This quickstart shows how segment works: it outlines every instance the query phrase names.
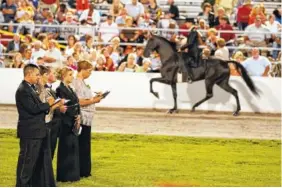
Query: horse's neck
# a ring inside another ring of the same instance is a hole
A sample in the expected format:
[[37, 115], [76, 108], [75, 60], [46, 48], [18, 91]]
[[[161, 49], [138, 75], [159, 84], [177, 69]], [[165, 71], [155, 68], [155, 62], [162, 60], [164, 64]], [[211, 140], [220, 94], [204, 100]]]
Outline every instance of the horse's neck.
[[171, 59], [174, 55], [175, 53], [171, 46], [168, 45], [170, 44], [164, 44], [160, 46], [158, 50], [158, 52], [160, 55], [161, 62], [164, 63]]

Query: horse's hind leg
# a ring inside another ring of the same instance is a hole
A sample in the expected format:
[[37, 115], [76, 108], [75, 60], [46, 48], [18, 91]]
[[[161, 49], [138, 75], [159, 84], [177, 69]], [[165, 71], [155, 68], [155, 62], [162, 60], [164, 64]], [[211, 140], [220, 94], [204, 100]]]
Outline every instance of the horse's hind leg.
[[196, 107], [197, 107], [204, 102], [213, 97], [213, 87], [215, 83], [213, 82], [215, 81], [205, 80], [206, 90], [206, 97], [198, 102], [194, 105], [193, 104], [192, 111], [193, 112], [194, 112]]
[[150, 92], [157, 98], [159, 98], [159, 96], [158, 92], [154, 92], [153, 89], [153, 82], [158, 82], [166, 84], [169, 84], [169, 81], [166, 79], [161, 77], [159, 78], [152, 78], [150, 81]]
[[233, 112], [234, 117], [235, 116], [239, 115], [239, 112], [241, 109], [240, 103], [237, 90], [233, 88], [229, 85], [229, 74], [228, 77], [220, 82], [221, 83], [218, 83], [216, 84], [224, 90], [230, 93], [234, 96], [236, 100], [237, 108], [235, 112]]

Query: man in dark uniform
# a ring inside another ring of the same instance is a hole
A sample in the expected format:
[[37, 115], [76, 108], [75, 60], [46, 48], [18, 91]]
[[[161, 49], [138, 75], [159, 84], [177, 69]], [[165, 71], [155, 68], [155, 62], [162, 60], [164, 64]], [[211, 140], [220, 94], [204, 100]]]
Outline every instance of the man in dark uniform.
[[188, 33], [187, 40], [186, 44], [181, 47], [180, 50], [181, 51], [185, 50], [187, 47], [188, 51], [186, 54], [185, 52], [180, 55], [182, 56], [184, 63], [185, 67], [187, 71], [188, 75], [187, 79], [188, 83], [192, 83], [193, 75], [192, 77], [191, 65], [195, 67], [198, 62], [199, 58], [199, 51], [198, 46], [200, 45], [201, 41], [201, 34], [195, 29], [197, 29], [194, 25], [195, 23], [194, 18], [186, 18], [186, 21], [188, 25], [189, 23], [189, 28]]
[[37, 84], [40, 78], [39, 70], [37, 66], [32, 64], [29, 64], [24, 67], [24, 79], [16, 91], [16, 104], [19, 116], [17, 128], [17, 135], [20, 140], [20, 150], [17, 167], [17, 175], [16, 186], [26, 187], [33, 186], [39, 187], [42, 186], [55, 186], [55, 184], [50, 151], [50, 146], [48, 142], [48, 129], [45, 124], [45, 116], [48, 112], [50, 108], [54, 103], [54, 98], [50, 97], [47, 103], [42, 103], [35, 89], [35, 84]]

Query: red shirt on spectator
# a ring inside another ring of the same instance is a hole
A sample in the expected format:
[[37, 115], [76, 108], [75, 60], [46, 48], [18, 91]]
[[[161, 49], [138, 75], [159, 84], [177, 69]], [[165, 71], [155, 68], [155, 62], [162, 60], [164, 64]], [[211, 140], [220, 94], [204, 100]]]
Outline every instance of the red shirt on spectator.
[[106, 63], [107, 71], [113, 72], [114, 70], [115, 72], [115, 67], [113, 61], [110, 57], [106, 57]]
[[41, 0], [43, 3], [51, 5], [52, 4], [56, 3], [56, 0]]
[[244, 23], [248, 23], [249, 19], [249, 16], [251, 12], [252, 8], [248, 5], [243, 5], [238, 8], [237, 18], [237, 22]]
[[[179, 28], [181, 29], [188, 30], [189, 30], [189, 29], [186, 24], [182, 24]], [[180, 35], [186, 36], [187, 37], [189, 33], [187, 32], [182, 31], [181, 30]]]
[[[220, 32], [220, 37], [224, 39], [225, 39], [226, 42], [230, 40], [235, 38], [235, 34], [233, 33], [224, 33]], [[218, 31], [222, 30], [226, 30], [233, 31], [233, 29], [231, 25], [227, 24], [223, 25], [219, 25], [215, 27]]]
[[76, 7], [77, 11], [82, 11], [88, 9], [89, 9], [89, 5], [88, 0], [76, 0]]

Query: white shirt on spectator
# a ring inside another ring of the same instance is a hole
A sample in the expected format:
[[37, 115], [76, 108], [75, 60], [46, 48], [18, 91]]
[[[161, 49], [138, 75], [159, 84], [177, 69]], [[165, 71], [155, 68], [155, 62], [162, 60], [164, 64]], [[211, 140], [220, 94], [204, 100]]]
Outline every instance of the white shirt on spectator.
[[215, 57], [226, 61], [227, 60], [229, 60], [229, 52], [228, 48], [224, 46], [223, 48], [220, 48], [215, 51], [215, 56], [214, 54]]
[[265, 22], [267, 28], [272, 32], [270, 33], [278, 33], [277, 35], [279, 35], [279, 33], [278, 34], [279, 31], [279, 27], [280, 23], [278, 21], [274, 21], [272, 24], [268, 21]]
[[271, 67], [271, 63], [270, 62], [267, 58], [263, 56], [259, 56], [258, 59], [253, 59], [255, 58], [251, 57], [245, 60], [242, 64], [246, 69], [251, 76], [262, 76], [265, 71], [265, 69], [267, 66]]
[[92, 35], [90, 36], [94, 35], [94, 29], [91, 29], [93, 28], [89, 25], [88, 24], [84, 25], [80, 25], [79, 28], [79, 36], [81, 37], [87, 34], [88, 35]]
[[[98, 26], [100, 23], [101, 19], [100, 14], [98, 10], [94, 10], [92, 16], [92, 22], [97, 24]], [[89, 9], [87, 9], [83, 11], [79, 19], [79, 23], [80, 22], [83, 20], [87, 20], [89, 11]]]
[[65, 55], [67, 56], [71, 56], [74, 52], [74, 47], [70, 48], [69, 47], [68, 45], [65, 50]]
[[133, 3], [126, 4], [125, 8], [127, 12], [127, 14], [135, 19], [142, 14], [144, 14], [144, 8], [143, 4], [142, 4], [139, 2], [138, 1], [136, 5], [131, 4]]
[[54, 67], [62, 67], [62, 62], [63, 58], [61, 53], [59, 49], [55, 48], [47, 50], [45, 55], [46, 57], [50, 57], [56, 59], [56, 61], [52, 63], [45, 63], [45, 66]]
[[44, 57], [46, 53], [46, 51], [41, 48], [37, 51], [34, 49], [32, 49], [32, 57], [33, 61], [35, 61], [36, 62], [39, 57]]
[[[265, 40], [266, 38], [270, 38], [270, 34], [265, 33], [270, 31], [269, 30], [266, 26], [262, 25], [259, 28], [254, 25], [256, 24], [252, 24], [248, 26], [245, 30], [245, 36], [249, 36], [247, 37], [252, 41], [256, 41], [261, 42]], [[246, 33], [249, 32], [251, 33]]]
[[104, 42], [108, 42], [114, 37], [119, 35], [119, 32], [117, 24], [113, 22], [110, 26], [106, 20], [105, 22], [101, 23], [99, 32], [101, 33], [101, 38], [103, 41]]

